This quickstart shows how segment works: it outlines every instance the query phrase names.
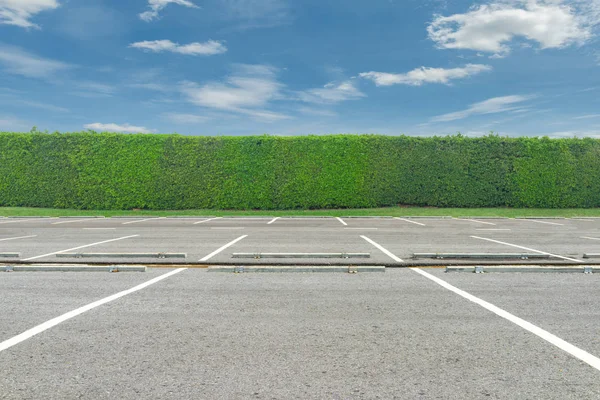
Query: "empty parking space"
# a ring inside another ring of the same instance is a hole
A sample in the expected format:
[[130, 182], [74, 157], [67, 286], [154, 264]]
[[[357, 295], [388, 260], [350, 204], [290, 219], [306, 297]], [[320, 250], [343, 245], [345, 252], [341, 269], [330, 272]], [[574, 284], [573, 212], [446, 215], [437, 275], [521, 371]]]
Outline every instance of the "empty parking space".
[[[0, 388], [7, 399], [28, 398], [50, 393], [50, 398], [256, 398], [521, 398], [567, 399], [594, 398], [600, 396], [599, 371], [538, 337], [410, 270], [390, 270], [383, 274], [278, 274], [258, 275], [211, 274], [201, 270], [187, 270], [141, 290], [77, 316], [0, 353], [0, 368], [11, 372], [0, 376]], [[534, 282], [519, 286], [520, 278], [490, 281], [480, 288], [475, 281], [486, 276], [449, 274], [427, 270], [463, 289], [472, 291], [518, 314], [518, 306], [527, 301], [527, 290]], [[528, 319], [558, 311], [551, 325], [538, 318], [535, 323], [575, 341], [561, 325], [577, 320], [575, 328], [586, 329], [584, 322], [589, 316], [598, 319], [594, 311], [581, 312], [576, 308], [564, 322], [569, 306], [557, 307], [557, 301], [544, 302], [543, 290], [536, 290], [520, 316]], [[543, 285], [548, 292], [561, 283], [548, 277]], [[596, 348], [579, 343], [585, 349], [592, 352]], [[119, 278], [131, 275], [107, 275]]]
[[[112, 260], [108, 262], [197, 262], [216, 246], [221, 245], [241, 235], [247, 235], [248, 239], [238, 245], [243, 248], [232, 248], [216, 257], [214, 263], [238, 263], [230, 257], [233, 252], [289, 252], [300, 253], [323, 252], [344, 253], [370, 251], [360, 236], [368, 236], [404, 260], [401, 264], [428, 265], [440, 263], [434, 259], [412, 259], [414, 253], [457, 253], [461, 254], [502, 253], [531, 253], [557, 255], [546, 262], [578, 263], [583, 261], [583, 254], [600, 254], [600, 226], [600, 222], [592, 220], [561, 219], [561, 225], [540, 224], [521, 219], [487, 218], [368, 218], [344, 217], [338, 218], [232, 217], [139, 218], [50, 218], [22, 219], [23, 223], [0, 225], [0, 239], [24, 238], [0, 241], [0, 253], [21, 253], [20, 261], [31, 259], [46, 262], [51, 261], [54, 253], [85, 246], [92, 252], [119, 253], [185, 253], [189, 256], [184, 260], [161, 260], [134, 259]], [[393, 260], [371, 249], [371, 260], [357, 260], [357, 263], [395, 264]], [[516, 260], [520, 262], [539, 263], [540, 260]], [[3, 261], [18, 261], [16, 257], [9, 258], [3, 257]], [[474, 261], [456, 259], [456, 263]], [[595, 258], [589, 257], [586, 262], [594, 262]], [[104, 260], [85, 260], [95, 262]]]

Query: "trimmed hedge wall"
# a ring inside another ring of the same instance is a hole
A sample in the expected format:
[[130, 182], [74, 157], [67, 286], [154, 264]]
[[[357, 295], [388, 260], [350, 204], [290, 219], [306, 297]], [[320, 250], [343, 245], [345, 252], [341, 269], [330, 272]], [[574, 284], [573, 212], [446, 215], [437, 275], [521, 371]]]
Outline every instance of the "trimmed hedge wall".
[[510, 138], [495, 136], [476, 138], [457, 136], [423, 138], [406, 136], [348, 135], [286, 137], [266, 136], [238, 137], [193, 137], [189, 136], [98, 133], [93, 132], [54, 134], [36, 133], [0, 133], [0, 206], [20, 206], [89, 209], [295, 209], [376, 207], [402, 204], [447, 207], [497, 207], [502, 206], [547, 208], [600, 207], [600, 141], [591, 139]]

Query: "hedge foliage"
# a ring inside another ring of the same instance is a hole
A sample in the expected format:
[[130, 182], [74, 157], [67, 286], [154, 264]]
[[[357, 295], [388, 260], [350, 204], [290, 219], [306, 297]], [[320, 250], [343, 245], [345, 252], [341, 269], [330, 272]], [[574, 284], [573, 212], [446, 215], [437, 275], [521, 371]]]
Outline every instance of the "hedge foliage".
[[555, 208], [600, 207], [600, 140], [589, 139], [510, 138], [495, 136], [468, 138], [460, 135], [444, 137], [396, 137], [373, 135], [211, 137], [102, 133], [87, 132], [61, 134], [34, 133], [0, 133], [0, 206], [21, 206], [88, 209], [295, 209], [376, 207], [402, 204], [447, 207], [496, 207], [501, 206]]

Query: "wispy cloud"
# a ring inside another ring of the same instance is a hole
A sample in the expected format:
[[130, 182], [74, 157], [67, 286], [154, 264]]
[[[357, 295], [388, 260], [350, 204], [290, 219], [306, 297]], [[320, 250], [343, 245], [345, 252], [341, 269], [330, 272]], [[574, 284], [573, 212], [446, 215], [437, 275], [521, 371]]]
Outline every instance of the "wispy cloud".
[[140, 19], [149, 22], [159, 18], [159, 12], [170, 4], [174, 4], [183, 6], [191, 8], [201, 8], [188, 0], [148, 0], [148, 5], [150, 8], [150, 10], [139, 14]]
[[[440, 49], [467, 49], [495, 54], [498, 58], [511, 52], [510, 42], [518, 36], [538, 43], [542, 49], [565, 47], [574, 44], [582, 44], [592, 37], [591, 23], [588, 19], [590, 11], [585, 7], [578, 7], [577, 3], [584, 3], [576, 0], [496, 0], [487, 4], [476, 6], [464, 14], [456, 14], [449, 16], [437, 15], [428, 27], [429, 38], [435, 42]], [[598, 0], [585, 0], [592, 3]]]
[[44, 11], [51, 10], [58, 8], [59, 4], [57, 0], [0, 0], [0, 24], [5, 24], [17, 26], [25, 28], [41, 28], [36, 24], [32, 23], [30, 20], [34, 15]]
[[22, 132], [27, 131], [33, 126], [24, 121], [9, 115], [0, 115], [0, 132], [18, 131]]
[[449, 113], [434, 117], [430, 120], [433, 122], [447, 122], [466, 118], [474, 115], [493, 114], [517, 110], [524, 108], [521, 104], [533, 98], [533, 96], [512, 95], [512, 96], [497, 97], [473, 104], [466, 109], [456, 112]]
[[388, 86], [398, 84], [416, 86], [420, 86], [426, 83], [434, 83], [449, 84], [451, 80], [466, 78], [480, 73], [486, 71], [491, 71], [492, 67], [488, 65], [476, 64], [468, 64], [461, 68], [454, 68], [448, 69], [423, 67], [415, 69], [407, 73], [401, 74], [396, 74], [372, 71], [358, 74], [360, 77], [371, 80], [378, 86]]
[[42, 109], [54, 112], [60, 112], [65, 113], [70, 111], [66, 108], [57, 106], [50, 104], [24, 100], [18, 100], [17, 102], [26, 106]]
[[179, 113], [164, 113], [163, 117], [174, 123], [179, 124], [198, 124], [206, 122], [212, 118], [206, 116], [202, 116], [193, 114]]
[[600, 114], [587, 114], [589, 115], [584, 115], [576, 117], [575, 117], [572, 119], [578, 120], [587, 119], [600, 118]]
[[60, 72], [65, 71], [75, 66], [58, 61], [44, 58], [27, 52], [18, 47], [0, 44], [0, 62], [6, 71], [10, 73], [32, 78], [49, 78]]
[[196, 42], [184, 45], [180, 45], [169, 40], [158, 40], [154, 41], [143, 41], [130, 44], [130, 47], [158, 53], [166, 51], [176, 53], [188, 55], [211, 55], [222, 54], [227, 51], [227, 47], [222, 43], [218, 41], [210, 40], [204, 43]]
[[170, 88], [166, 85], [158, 83], [134, 83], [132, 84], [128, 84], [127, 86], [132, 88], [148, 90], [153, 91], [164, 92], [168, 92], [172, 90], [171, 88]]
[[336, 117], [338, 114], [335, 112], [330, 110], [324, 109], [320, 109], [308, 107], [298, 107], [297, 111], [303, 114], [310, 115], [326, 117]]
[[96, 131], [118, 132], [127, 133], [151, 133], [152, 131], [144, 127], [136, 126], [131, 125], [126, 123], [127, 124], [120, 125], [113, 123], [103, 124], [105, 123], [93, 123], [84, 125], [84, 128]]
[[220, 5], [224, 8], [227, 19], [238, 21], [238, 29], [265, 28], [279, 26], [287, 23], [291, 20], [290, 9], [290, 3], [286, 0], [220, 0]]
[[116, 93], [117, 89], [116, 87], [111, 85], [97, 82], [89, 81], [76, 82], [77, 91], [71, 92], [77, 96], [84, 97], [94, 98], [105, 97], [111, 97]]
[[338, 82], [332, 82], [325, 85], [324, 87], [311, 89], [304, 91], [298, 93], [299, 99], [304, 102], [322, 104], [333, 104], [349, 100], [356, 100], [367, 96], [357, 88], [355, 82], [351, 80], [346, 81]]
[[289, 116], [270, 111], [265, 109], [271, 101], [282, 97], [281, 91], [284, 86], [276, 80], [276, 69], [263, 65], [237, 65], [234, 73], [226, 78], [224, 82], [210, 82], [202, 85], [192, 82], [182, 82], [179, 89], [189, 102], [202, 107], [248, 115], [261, 120], [272, 121], [289, 118]]

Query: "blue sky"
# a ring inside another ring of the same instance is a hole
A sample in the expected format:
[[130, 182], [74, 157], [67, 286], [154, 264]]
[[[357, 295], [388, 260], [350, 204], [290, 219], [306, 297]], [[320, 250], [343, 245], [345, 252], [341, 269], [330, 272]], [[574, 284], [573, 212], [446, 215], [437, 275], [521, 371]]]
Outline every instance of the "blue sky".
[[473, 137], [491, 132], [509, 136], [600, 137], [600, 0], [383, 0], [0, 0], [0, 131], [29, 131], [33, 126], [52, 131], [110, 130], [123, 132], [178, 133], [192, 135], [292, 135], [338, 133], [370, 133], [423, 136], [462, 133]]

